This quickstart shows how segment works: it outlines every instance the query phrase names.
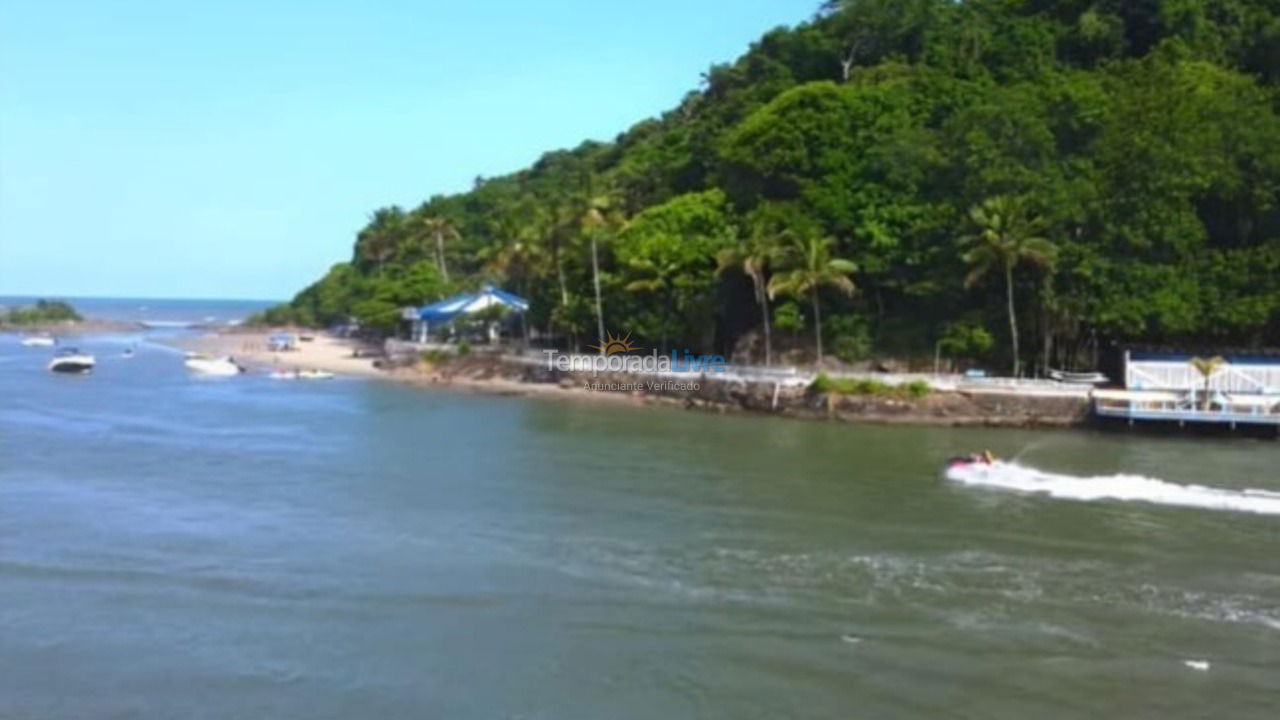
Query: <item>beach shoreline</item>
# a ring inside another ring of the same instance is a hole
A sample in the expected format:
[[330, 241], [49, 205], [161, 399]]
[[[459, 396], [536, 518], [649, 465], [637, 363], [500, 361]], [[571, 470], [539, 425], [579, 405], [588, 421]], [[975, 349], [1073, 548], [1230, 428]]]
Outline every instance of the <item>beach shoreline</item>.
[[1074, 427], [1086, 423], [1089, 415], [1087, 399], [1076, 397], [1041, 397], [1019, 392], [973, 392], [938, 390], [923, 397], [840, 395], [817, 393], [805, 385], [778, 386], [773, 383], [721, 379], [704, 374], [682, 384], [633, 374], [556, 373], [538, 364], [483, 352], [439, 362], [387, 365], [379, 347], [364, 342], [317, 333], [291, 350], [282, 352], [268, 350], [269, 331], [239, 328], [193, 337], [177, 338], [168, 344], [183, 350], [218, 356], [229, 355], [252, 372], [318, 370], [346, 376], [390, 381], [414, 386], [474, 394], [542, 398], [637, 406], [664, 406], [720, 413], [746, 413], [802, 419], [858, 423], [999, 427]]
[[311, 370], [321, 370], [341, 376], [366, 378], [417, 386], [491, 395], [558, 398], [603, 402], [622, 402], [637, 404], [634, 398], [613, 393], [590, 392], [577, 387], [567, 387], [553, 383], [536, 383], [501, 377], [478, 378], [421, 365], [385, 368], [374, 364], [384, 360], [378, 347], [365, 342], [318, 333], [309, 341], [296, 343], [296, 349], [282, 352], [267, 349], [271, 332], [245, 329], [237, 329], [191, 337], [177, 338], [164, 343], [181, 350], [215, 356], [229, 356], [252, 372]]
[[[257, 330], [235, 329], [186, 337], [175, 337], [163, 343], [184, 351], [214, 356], [230, 356], [238, 363], [252, 371], [289, 370], [320, 370], [342, 375], [366, 377], [385, 377], [387, 373], [374, 366], [376, 349], [366, 344], [316, 333], [309, 342], [297, 342], [295, 350], [283, 351], [270, 350], [268, 343], [271, 333]], [[354, 353], [358, 350], [366, 351], [359, 356]]]

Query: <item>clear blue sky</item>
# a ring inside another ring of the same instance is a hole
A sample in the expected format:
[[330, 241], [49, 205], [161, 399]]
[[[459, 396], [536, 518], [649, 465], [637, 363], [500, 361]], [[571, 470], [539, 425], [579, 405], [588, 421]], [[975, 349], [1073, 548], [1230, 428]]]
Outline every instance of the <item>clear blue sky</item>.
[[614, 136], [631, 124], [672, 107], [712, 63], [733, 59], [766, 29], [810, 18], [819, 0], [560, 0], [273, 2], [250, 1], [0, 0], [0, 294], [285, 298], [350, 253], [354, 233], [375, 207], [395, 203], [411, 207], [433, 194], [466, 190], [476, 175], [499, 175], [525, 166], [546, 150]]

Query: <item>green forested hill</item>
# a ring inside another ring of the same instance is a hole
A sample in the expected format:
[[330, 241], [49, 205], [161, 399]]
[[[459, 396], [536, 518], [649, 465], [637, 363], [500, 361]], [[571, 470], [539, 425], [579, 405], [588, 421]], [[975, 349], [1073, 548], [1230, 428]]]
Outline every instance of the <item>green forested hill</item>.
[[267, 317], [270, 322], [328, 323], [353, 314], [367, 326], [393, 328], [398, 308], [491, 280], [532, 298], [531, 325], [568, 346], [596, 341], [591, 241], [597, 243], [604, 326], [632, 334], [645, 347], [667, 345], [764, 357], [765, 319], [776, 351], [813, 352], [819, 319], [824, 352], [849, 361], [869, 356], [931, 356], [939, 339], [945, 351], [1010, 364], [1015, 337], [1023, 365], [1072, 366], [1092, 339], [1219, 342], [1237, 345], [1280, 344], [1280, 0], [850, 0], [823, 6], [809, 23], [768, 32], [737, 61], [712, 67], [678, 107], [625, 131], [613, 141], [546, 153], [532, 168], [479, 182], [470, 193], [433, 197], [414, 209], [382, 208], [357, 235], [353, 257]]

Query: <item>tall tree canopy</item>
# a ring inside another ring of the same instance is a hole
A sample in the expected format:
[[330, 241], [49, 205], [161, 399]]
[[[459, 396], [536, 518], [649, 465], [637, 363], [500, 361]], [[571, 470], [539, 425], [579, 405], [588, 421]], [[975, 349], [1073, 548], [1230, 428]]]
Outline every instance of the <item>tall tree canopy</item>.
[[[742, 342], [776, 318], [778, 350], [801, 358], [823, 341], [846, 361], [865, 355], [930, 356], [940, 340], [985, 336], [989, 362], [1067, 366], [1084, 362], [1083, 346], [1097, 338], [1173, 342], [1197, 337], [1244, 345], [1280, 344], [1280, 5], [1273, 0], [840, 0], [824, 3], [809, 22], [768, 32], [737, 60], [711, 67], [678, 106], [607, 141], [549, 152], [526, 170], [479, 181], [469, 193], [432, 197], [414, 210], [379, 209], [357, 236], [354, 255], [267, 319], [322, 324], [354, 316], [368, 326], [392, 330], [392, 303], [418, 303], [485, 281], [503, 281], [532, 299], [530, 322], [547, 343], [586, 345], [602, 322], [651, 346], [683, 343], [700, 351], [755, 348], [763, 361], [763, 342]], [[964, 279], [982, 254], [959, 239], [974, 234], [973, 212], [1004, 196], [1034, 208], [1035, 236], [1054, 248], [1053, 262], [966, 289]], [[760, 298], [761, 265], [732, 260], [745, 238], [757, 238], [748, 255], [770, 259], [793, 238], [831, 238], [828, 256], [851, 261], [857, 294], [833, 292], [772, 304]]]

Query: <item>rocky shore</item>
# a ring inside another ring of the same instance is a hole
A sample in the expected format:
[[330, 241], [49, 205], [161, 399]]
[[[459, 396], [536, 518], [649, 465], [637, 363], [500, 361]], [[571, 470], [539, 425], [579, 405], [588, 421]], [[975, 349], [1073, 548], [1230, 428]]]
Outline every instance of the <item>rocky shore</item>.
[[1002, 389], [942, 390], [914, 397], [893, 393], [860, 395], [820, 392], [803, 382], [756, 382], [733, 378], [719, 378], [713, 373], [680, 377], [623, 373], [562, 372], [530, 358], [478, 355], [433, 363], [423, 362], [390, 371], [389, 376], [412, 383], [507, 394], [574, 397], [638, 404], [661, 404], [714, 412], [748, 412], [804, 419], [893, 424], [918, 424], [1019, 427], [1063, 427], [1084, 424], [1090, 416], [1087, 394], [1036, 394]]

